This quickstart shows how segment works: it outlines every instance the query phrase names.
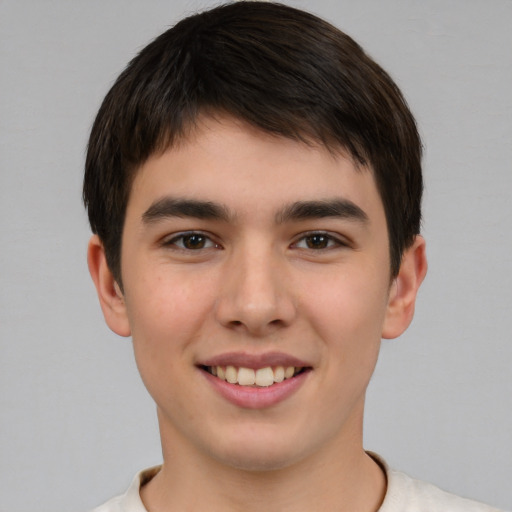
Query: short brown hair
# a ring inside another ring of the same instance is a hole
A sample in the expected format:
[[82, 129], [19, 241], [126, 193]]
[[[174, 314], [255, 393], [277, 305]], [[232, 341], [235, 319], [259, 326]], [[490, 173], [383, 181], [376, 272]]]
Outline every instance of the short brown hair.
[[390, 246], [391, 272], [395, 276], [399, 271], [402, 253], [413, 241], [420, 228], [422, 185], [421, 160], [421, 143], [414, 119], [400, 91], [388, 74], [368, 56], [354, 40], [330, 24], [309, 13], [277, 3], [245, 1], [220, 6], [184, 19], [151, 42], [130, 62], [107, 94], [96, 117], [89, 140], [85, 169], [83, 196], [92, 229], [103, 241], [109, 267], [121, 285], [120, 254], [125, 213], [133, 178], [138, 169], [153, 153], [167, 149], [186, 134], [200, 114], [221, 113], [243, 120], [266, 132], [310, 143], [318, 142], [331, 149], [344, 148], [357, 162], [372, 169], [385, 210]]

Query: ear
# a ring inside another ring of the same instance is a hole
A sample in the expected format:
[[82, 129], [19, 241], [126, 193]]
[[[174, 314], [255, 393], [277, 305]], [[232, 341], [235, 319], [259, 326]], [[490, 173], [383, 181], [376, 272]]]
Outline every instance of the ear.
[[103, 245], [98, 236], [93, 234], [89, 242], [87, 255], [89, 271], [96, 288], [100, 304], [107, 324], [112, 331], [121, 336], [128, 337], [131, 333], [124, 297], [108, 266]]
[[414, 315], [414, 311], [416, 298], [419, 288], [427, 272], [427, 262], [426, 258], [425, 241], [422, 236], [417, 235], [412, 245], [404, 252], [399, 272], [391, 286], [386, 315], [382, 333], [382, 338], [391, 339], [400, 336], [407, 328], [410, 324]]

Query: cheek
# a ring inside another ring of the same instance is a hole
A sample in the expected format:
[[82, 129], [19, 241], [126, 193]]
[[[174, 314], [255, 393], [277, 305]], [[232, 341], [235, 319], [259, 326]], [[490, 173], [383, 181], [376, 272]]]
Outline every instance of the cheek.
[[189, 390], [185, 393], [173, 393], [191, 378], [191, 372], [195, 372], [194, 361], [194, 353], [195, 341], [202, 338], [211, 301], [205, 294], [200, 294], [196, 283], [190, 283], [183, 279], [179, 280], [167, 278], [146, 280], [144, 284], [136, 289], [127, 289], [133, 293], [127, 296], [127, 303], [132, 332], [135, 359], [141, 377], [148, 391], [158, 405], [167, 410], [171, 406], [183, 415], [187, 414], [186, 404], [194, 390]]
[[[380, 347], [382, 329], [386, 311], [387, 299], [387, 283], [376, 274], [372, 274], [369, 270], [358, 273], [355, 269], [348, 277], [329, 282], [325, 281], [324, 286], [317, 288], [317, 300], [308, 301], [308, 315], [322, 346], [324, 354], [323, 360], [326, 366], [324, 385], [333, 385], [338, 391], [332, 395], [341, 402], [362, 396], [373, 372], [377, 361]], [[341, 404], [331, 403], [330, 407], [339, 408]]]
[[194, 279], [186, 279], [180, 276], [175, 276], [169, 273], [139, 282], [136, 289], [128, 288], [127, 301], [128, 314], [132, 331], [133, 342], [138, 365], [157, 368], [164, 366], [168, 368], [179, 364], [182, 358], [188, 355], [189, 348], [198, 337], [208, 318], [208, 312], [212, 306], [212, 297], [204, 292], [204, 287], [201, 282]]
[[347, 349], [351, 346], [361, 349], [363, 344], [375, 341], [379, 343], [387, 307], [388, 291], [388, 283], [379, 274], [367, 269], [360, 270], [352, 269], [336, 279], [331, 279], [318, 280], [307, 287], [308, 291], [315, 290], [314, 294], [305, 295], [308, 299], [304, 305], [309, 312], [309, 317], [322, 338], [333, 341]]

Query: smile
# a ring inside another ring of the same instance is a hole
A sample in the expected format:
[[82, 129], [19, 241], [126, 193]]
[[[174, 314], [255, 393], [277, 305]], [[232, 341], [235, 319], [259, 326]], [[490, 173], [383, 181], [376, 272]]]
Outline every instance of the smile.
[[210, 374], [218, 378], [231, 384], [235, 384], [240, 386], [259, 387], [268, 387], [294, 377], [304, 371], [305, 367], [285, 366], [279, 366], [273, 367], [269, 366], [257, 369], [229, 365], [225, 366], [203, 366], [202, 368]]

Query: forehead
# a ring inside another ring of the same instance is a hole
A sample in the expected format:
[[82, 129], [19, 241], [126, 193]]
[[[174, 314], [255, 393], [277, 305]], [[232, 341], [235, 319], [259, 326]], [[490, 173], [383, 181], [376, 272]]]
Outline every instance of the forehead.
[[161, 198], [169, 196], [206, 201], [211, 200], [224, 205], [241, 215], [250, 215], [265, 209], [271, 211], [282, 210], [283, 206], [298, 201], [324, 200], [339, 197], [349, 199], [365, 210], [382, 211], [382, 203], [376, 187], [372, 170], [355, 163], [353, 158], [344, 150], [332, 151], [319, 144], [310, 144], [266, 133], [253, 127], [242, 121], [227, 117], [201, 117], [188, 135], [163, 153], [151, 156], [141, 167], [135, 175], [128, 204], [128, 211], [135, 209], [140, 211]]

